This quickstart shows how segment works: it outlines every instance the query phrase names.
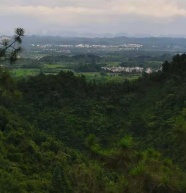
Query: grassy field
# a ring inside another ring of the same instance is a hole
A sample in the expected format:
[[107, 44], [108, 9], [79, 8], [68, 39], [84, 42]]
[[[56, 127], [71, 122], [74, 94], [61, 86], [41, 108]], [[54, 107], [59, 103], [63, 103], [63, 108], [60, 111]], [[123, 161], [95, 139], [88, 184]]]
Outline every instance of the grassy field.
[[120, 65], [120, 62], [108, 62], [107, 65], [107, 67], [111, 67], [115, 66], [116, 67]]
[[44, 68], [51, 68], [49, 69], [53, 68], [51, 69], [59, 68], [63, 69], [64, 68], [70, 68], [70, 64], [63, 63], [61, 64], [46, 64], [45, 63]]
[[[20, 68], [18, 69], [12, 69], [11, 72], [14, 77], [20, 77], [35, 76], [42, 72], [43, 73], [47, 75], [51, 74], [55, 74], [54, 75], [58, 73], [62, 70], [64, 71], [68, 71], [70, 70], [72, 71], [78, 76], [84, 75], [85, 76], [87, 81], [94, 81], [98, 83], [113, 82], [121, 82], [127, 79], [131, 80], [136, 79], [140, 76], [130, 75], [123, 75], [123, 76], [115, 74], [110, 73], [92, 72], [74, 72], [73, 68], [70, 68], [70, 65], [66, 63], [62, 63], [60, 64], [44, 64], [44, 66], [40, 69], [33, 68], [33, 69]], [[111, 66], [117, 66], [118, 64], [119, 63], [112, 62], [108, 64]]]
[[40, 73], [40, 70], [38, 69], [12, 69], [11, 72], [12, 75], [16, 77], [22, 77], [31, 76], [35, 76]]
[[45, 74], [56, 74], [60, 72], [61, 70], [66, 71], [70, 70], [67, 67], [66, 69], [66, 65], [62, 64], [61, 66], [60, 64], [54, 65], [47, 64], [41, 69], [31, 68], [25, 69], [27, 68], [21, 68], [11, 69], [11, 72], [13, 76], [18, 77], [35, 76], [39, 74], [41, 72]]

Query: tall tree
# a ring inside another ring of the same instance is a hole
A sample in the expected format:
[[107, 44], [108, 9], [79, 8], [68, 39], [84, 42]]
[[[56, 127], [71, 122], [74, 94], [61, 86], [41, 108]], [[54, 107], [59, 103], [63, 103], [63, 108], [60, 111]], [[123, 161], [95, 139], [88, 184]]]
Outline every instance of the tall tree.
[[22, 44], [22, 39], [25, 33], [25, 30], [22, 28], [16, 28], [15, 31], [14, 37], [11, 39], [6, 38], [1, 41], [0, 52], [0, 59], [3, 60], [10, 60], [10, 62], [15, 62], [17, 60], [18, 54], [22, 51], [21, 42]]
[[70, 184], [67, 178], [65, 171], [63, 167], [56, 166], [53, 172], [50, 193], [69, 193], [71, 189], [70, 186]]

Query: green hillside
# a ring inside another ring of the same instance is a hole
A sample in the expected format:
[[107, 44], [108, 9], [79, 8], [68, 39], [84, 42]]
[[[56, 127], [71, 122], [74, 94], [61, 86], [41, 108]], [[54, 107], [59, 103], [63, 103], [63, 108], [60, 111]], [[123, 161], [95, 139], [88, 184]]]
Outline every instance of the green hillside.
[[3, 68], [0, 69], [0, 192], [7, 193], [74, 193], [144, 193], [186, 193], [186, 158], [185, 154], [186, 144], [186, 55], [176, 55], [171, 62], [164, 62], [162, 71], [151, 74], [145, 74], [137, 80], [114, 83], [103, 83], [87, 82], [84, 76], [76, 76], [71, 72], [61, 72], [56, 75], [48, 75], [40, 74], [34, 77], [27, 77], [19, 80], [12, 78], [8, 71]]

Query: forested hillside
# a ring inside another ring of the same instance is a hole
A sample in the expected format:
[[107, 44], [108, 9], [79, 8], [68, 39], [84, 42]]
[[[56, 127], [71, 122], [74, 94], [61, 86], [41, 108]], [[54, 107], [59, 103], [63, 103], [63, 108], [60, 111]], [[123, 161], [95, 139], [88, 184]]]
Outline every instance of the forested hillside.
[[6, 69], [0, 68], [0, 192], [7, 193], [63, 193], [137, 193], [186, 193], [186, 158], [185, 154], [186, 144], [186, 54], [174, 56], [171, 62], [163, 62], [162, 71], [150, 74], [145, 74], [137, 80], [118, 83], [97, 84], [93, 82], [87, 82], [84, 76], [78, 77], [71, 72], [61, 72], [57, 75], [47, 75], [41, 74], [37, 76], [14, 80]]

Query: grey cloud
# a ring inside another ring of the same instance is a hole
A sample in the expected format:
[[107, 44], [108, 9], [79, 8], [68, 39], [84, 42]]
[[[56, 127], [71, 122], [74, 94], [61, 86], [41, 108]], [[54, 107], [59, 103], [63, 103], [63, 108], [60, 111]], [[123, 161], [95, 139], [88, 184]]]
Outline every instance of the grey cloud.
[[147, 33], [150, 34], [186, 34], [186, 4], [185, 0], [52, 0], [16, 0], [12, 1], [6, 0], [0, 0], [0, 25], [4, 27], [1, 29], [0, 34], [12, 32], [12, 29], [18, 26], [25, 28], [28, 34], [37, 33], [43, 34], [52, 33], [56, 35], [66, 31], [72, 31], [80, 33], [88, 33], [94, 31], [94, 33], [120, 33], [125, 32], [129, 34]]
[[[16, 5], [25, 6], [37, 6], [54, 7], [87, 7], [91, 8], [98, 7], [107, 7], [107, 4], [110, 2], [114, 2], [111, 0], [76, 0], [41, 0], [16, 0], [12, 1], [4, 0], [0, 0], [1, 5], [8, 5], [12, 6]], [[114, 1], [116, 2], [118, 0]]]

